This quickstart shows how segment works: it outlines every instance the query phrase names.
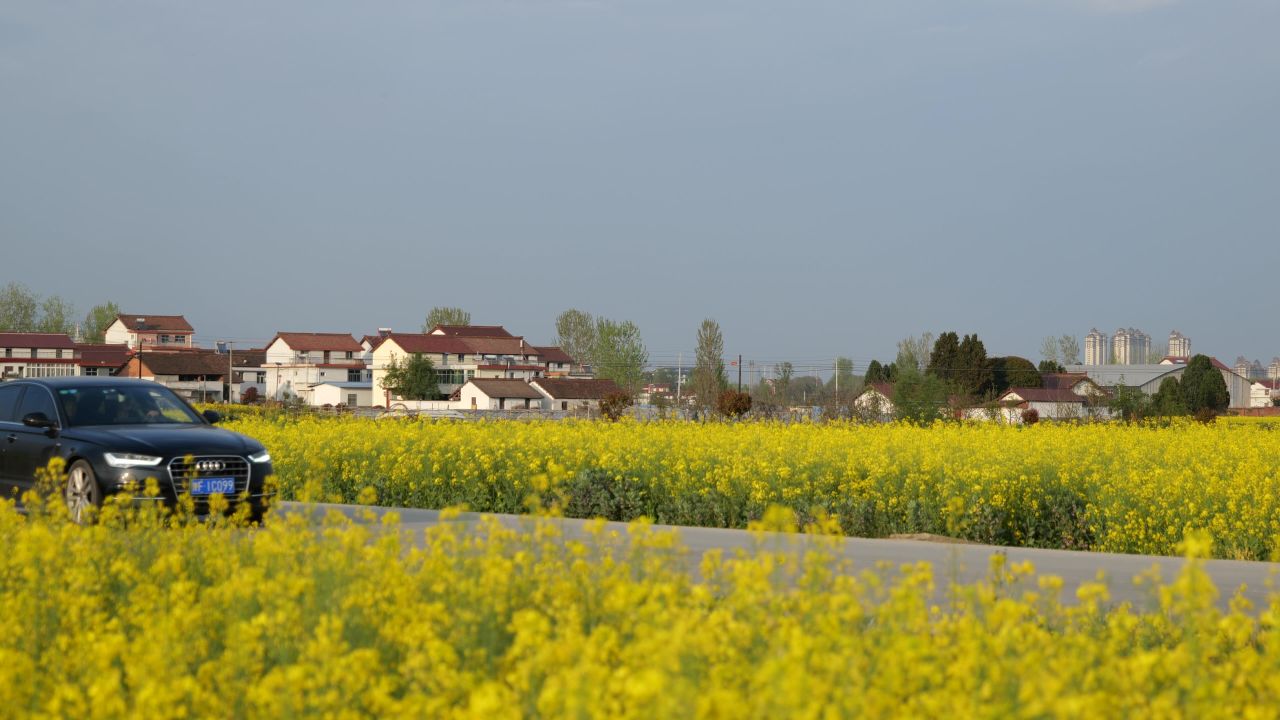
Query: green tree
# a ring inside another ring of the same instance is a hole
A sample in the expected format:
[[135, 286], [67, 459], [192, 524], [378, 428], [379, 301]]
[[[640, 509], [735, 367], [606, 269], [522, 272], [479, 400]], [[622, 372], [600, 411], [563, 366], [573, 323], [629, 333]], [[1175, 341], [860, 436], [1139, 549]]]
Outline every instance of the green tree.
[[437, 378], [432, 361], [420, 353], [414, 353], [402, 364], [393, 358], [386, 371], [381, 383], [382, 387], [393, 395], [406, 400], [436, 400], [440, 395]]
[[898, 342], [898, 354], [895, 361], [900, 370], [906, 365], [910, 365], [923, 372], [929, 363], [931, 349], [933, 345], [933, 334], [927, 332], [918, 337], [910, 336]]
[[637, 326], [630, 321], [615, 322], [606, 318], [596, 318], [596, 341], [590, 354], [593, 359], [595, 372], [598, 377], [612, 380], [632, 397], [642, 389], [645, 367], [648, 362], [648, 354]]
[[897, 378], [892, 399], [896, 419], [923, 424], [947, 417], [947, 405], [950, 386], [943, 380], [932, 374], [922, 372], [912, 365], [899, 365]]
[[1058, 361], [1063, 365], [1076, 365], [1080, 364], [1080, 348], [1078, 340], [1074, 335], [1068, 334], [1062, 334], [1058, 340]]
[[880, 383], [889, 382], [888, 369], [877, 360], [873, 359], [868, 366], [864, 378], [864, 384]]
[[1204, 412], [1220, 413], [1226, 410], [1230, 403], [1230, 395], [1221, 372], [1213, 366], [1212, 361], [1207, 355], [1198, 354], [1192, 357], [1182, 375], [1181, 384], [1182, 392], [1187, 411], [1192, 414], [1198, 414]]
[[1188, 414], [1182, 386], [1178, 378], [1168, 377], [1162, 381], [1157, 392], [1153, 397], [1151, 403], [1151, 411], [1158, 415], [1167, 417], [1180, 416]]
[[1151, 410], [1151, 399], [1140, 390], [1123, 384], [1123, 377], [1121, 383], [1115, 386], [1108, 406], [1113, 416], [1117, 416], [1126, 421], [1132, 422], [1140, 420], [1148, 416]]
[[71, 334], [74, 330], [74, 322], [73, 318], [75, 311], [72, 305], [57, 295], [46, 297], [42, 302], [40, 316], [37, 326], [38, 332], [57, 333], [64, 333]]
[[591, 355], [596, 343], [596, 324], [591, 314], [581, 310], [570, 309], [560, 313], [555, 322], [558, 338], [558, 345], [574, 359], [576, 365], [581, 366], [594, 364]]
[[120, 313], [119, 307], [114, 301], [97, 305], [90, 309], [83, 322], [82, 331], [86, 342], [95, 343], [104, 342], [106, 329], [113, 323]]
[[994, 395], [1000, 395], [1012, 387], [1029, 387], [1034, 388], [1041, 387], [1043, 383], [1041, 375], [1036, 366], [1032, 364], [1030, 360], [1016, 356], [998, 357], [990, 358], [988, 365], [990, 369], [990, 384], [988, 388]]
[[976, 334], [968, 334], [960, 341], [957, 365], [959, 369], [954, 378], [955, 385], [963, 392], [970, 395], [975, 395], [991, 384], [991, 370], [988, 365], [988, 360], [985, 346]]
[[946, 381], [952, 381], [957, 377], [961, 369], [960, 346], [960, 339], [957, 333], [953, 331], [948, 331], [940, 334], [934, 344], [928, 363], [928, 372]]
[[468, 326], [472, 323], [470, 313], [459, 307], [436, 306], [428, 313], [422, 332], [427, 333], [439, 325], [462, 326]]
[[24, 285], [14, 282], [10, 282], [0, 289], [0, 331], [15, 332], [30, 332], [36, 330], [39, 304], [38, 297]]
[[719, 396], [728, 386], [724, 363], [724, 343], [722, 333], [717, 322], [711, 319], [703, 319], [697, 333], [696, 359], [691, 379], [696, 403], [704, 412], [715, 408]]
[[1038, 366], [1038, 369], [1041, 374], [1056, 374], [1065, 373], [1065, 368], [1057, 361], [1045, 359], [1047, 360], [1041, 360]]
[[832, 380], [829, 385], [833, 393], [837, 391], [842, 394], [851, 392], [855, 389], [856, 379], [853, 370], [853, 360], [847, 357], [837, 357], [835, 363], [835, 367]]

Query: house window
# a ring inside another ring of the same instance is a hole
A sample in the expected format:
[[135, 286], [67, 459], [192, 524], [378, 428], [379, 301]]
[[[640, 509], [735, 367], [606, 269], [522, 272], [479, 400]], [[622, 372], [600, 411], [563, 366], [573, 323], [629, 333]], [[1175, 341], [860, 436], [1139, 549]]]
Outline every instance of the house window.
[[331, 355], [330, 351], [323, 351], [323, 363], [328, 365], [331, 361]]
[[464, 360], [464, 354], [458, 354], [457, 357], [457, 361], [459, 362], [463, 362]]
[[360, 382], [362, 379], [362, 371], [357, 369], [352, 369], [347, 371], [347, 378], [348, 382]]
[[466, 376], [465, 376], [468, 381], [474, 378], [475, 374], [475, 370], [467, 370], [466, 372]]
[[61, 349], [56, 349], [55, 352], [55, 358], [60, 359], [63, 357], [63, 350]]
[[256, 384], [266, 384], [266, 371], [262, 372], [256, 372]]
[[171, 342], [171, 335], [163, 334], [159, 336], [159, 342], [162, 344], [167, 344]]
[[347, 395], [347, 403], [348, 407], [357, 407], [357, 394], [352, 393]]
[[354, 355], [353, 351], [347, 351], [345, 354], [345, 359], [350, 360], [354, 359]]
[[13, 349], [11, 348], [5, 348], [5, 358], [9, 358], [13, 357]]
[[568, 410], [568, 402], [566, 401], [562, 401], [561, 404], [561, 409], [564, 410]]

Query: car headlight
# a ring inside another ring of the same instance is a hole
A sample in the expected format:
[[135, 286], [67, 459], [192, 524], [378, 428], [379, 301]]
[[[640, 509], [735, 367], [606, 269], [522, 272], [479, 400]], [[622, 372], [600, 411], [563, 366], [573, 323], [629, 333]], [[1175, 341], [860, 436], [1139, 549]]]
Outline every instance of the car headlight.
[[265, 449], [257, 453], [249, 455], [248, 458], [251, 462], [259, 464], [270, 462], [271, 457], [268, 451]]
[[149, 467], [158, 466], [163, 459], [160, 457], [129, 453], [109, 453], [104, 453], [104, 457], [108, 465], [117, 468]]

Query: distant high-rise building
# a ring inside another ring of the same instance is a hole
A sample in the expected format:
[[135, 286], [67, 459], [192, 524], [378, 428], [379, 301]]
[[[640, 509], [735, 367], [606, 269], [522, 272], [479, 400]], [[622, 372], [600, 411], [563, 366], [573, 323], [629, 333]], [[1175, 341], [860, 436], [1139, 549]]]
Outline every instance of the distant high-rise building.
[[1110, 347], [1107, 334], [1101, 332], [1096, 328], [1092, 328], [1085, 338], [1084, 365], [1103, 365], [1110, 364], [1111, 358]]
[[1250, 374], [1250, 369], [1251, 365], [1248, 359], [1243, 356], [1238, 356], [1233, 366], [1233, 370], [1236, 374], [1246, 378], [1248, 378]]
[[1267, 370], [1268, 378], [1275, 380], [1280, 380], [1280, 357], [1274, 357]]
[[1189, 358], [1191, 354], [1191, 343], [1190, 339], [1177, 330], [1173, 330], [1169, 335], [1168, 355], [1174, 357], [1185, 357]]
[[1112, 338], [1112, 363], [1121, 365], [1140, 364], [1147, 363], [1151, 352], [1151, 337], [1140, 330], [1133, 328], [1119, 328]]

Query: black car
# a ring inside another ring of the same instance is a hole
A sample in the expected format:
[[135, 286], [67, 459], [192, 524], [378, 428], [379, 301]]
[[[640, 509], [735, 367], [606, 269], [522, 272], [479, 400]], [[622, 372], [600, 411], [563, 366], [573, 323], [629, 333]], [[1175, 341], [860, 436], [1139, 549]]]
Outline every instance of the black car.
[[131, 481], [136, 482], [136, 493], [143, 494], [149, 479], [155, 478], [160, 489], [159, 496], [136, 498], [174, 505], [181, 494], [191, 495], [197, 513], [208, 514], [210, 497], [222, 493], [233, 507], [244, 498], [250, 505], [250, 515], [256, 519], [264, 513], [271, 495], [264, 482], [273, 472], [270, 456], [262, 444], [252, 438], [212, 426], [221, 418], [213, 410], [201, 414], [163, 385], [148, 381], [110, 377], [67, 377], [0, 382], [0, 491], [7, 497], [19, 496], [35, 484], [37, 472], [57, 456], [66, 462], [67, 479], [64, 495], [72, 516], [78, 523], [88, 518], [88, 507], [100, 505], [104, 497], [120, 491]]

